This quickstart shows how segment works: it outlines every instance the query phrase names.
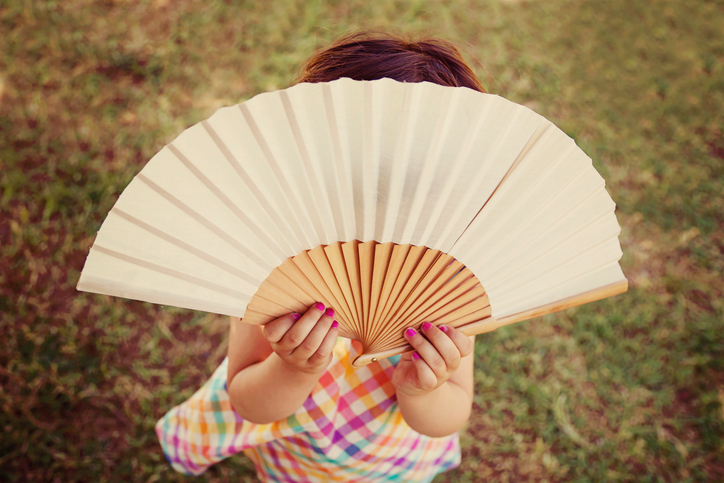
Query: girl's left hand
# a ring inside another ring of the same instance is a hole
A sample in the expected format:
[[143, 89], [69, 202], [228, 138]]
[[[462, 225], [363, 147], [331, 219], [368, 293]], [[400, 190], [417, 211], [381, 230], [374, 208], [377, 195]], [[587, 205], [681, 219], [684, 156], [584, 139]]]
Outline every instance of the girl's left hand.
[[405, 337], [416, 351], [404, 353], [392, 377], [392, 383], [396, 388], [397, 392], [410, 396], [417, 396], [426, 394], [439, 387], [447, 381], [458, 368], [462, 358], [468, 355], [472, 352], [474, 345], [473, 341], [462, 333], [451, 327], [443, 325], [439, 328], [427, 322], [422, 324], [421, 331], [410, 328], [405, 331]]

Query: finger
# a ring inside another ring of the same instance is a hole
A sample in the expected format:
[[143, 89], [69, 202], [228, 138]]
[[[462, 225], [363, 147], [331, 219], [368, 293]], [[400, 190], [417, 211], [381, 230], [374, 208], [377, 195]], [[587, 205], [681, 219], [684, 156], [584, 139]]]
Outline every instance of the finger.
[[470, 338], [460, 331], [454, 328], [445, 325], [440, 327], [440, 330], [444, 332], [450, 339], [455, 345], [459, 351], [461, 357], [464, 357], [472, 353], [474, 348], [474, 342]]
[[405, 331], [405, 336], [410, 344], [427, 364], [437, 377], [441, 377], [445, 375], [447, 371], [447, 366], [443, 358], [434, 346], [421, 334], [413, 328], [410, 328]]
[[292, 352], [292, 356], [296, 359], [302, 361], [307, 361], [319, 348], [334, 321], [334, 310], [328, 307], [323, 314], [315, 324], [304, 339]]
[[329, 359], [336, 343], [339, 332], [338, 323], [337, 321], [333, 321], [322, 342], [316, 352], [310, 357], [309, 362], [313, 364], [322, 361]]
[[428, 390], [434, 388], [437, 384], [438, 378], [432, 369], [416, 350], [411, 356], [411, 359], [416, 369], [419, 383], [419, 389]]
[[459, 365], [461, 357], [460, 351], [452, 339], [446, 335], [445, 326], [441, 329], [427, 322], [422, 324], [422, 332], [426, 338], [430, 341], [446, 363], [447, 370], [455, 371]]
[[276, 319], [264, 325], [262, 333], [267, 340], [271, 343], [276, 343], [280, 341], [288, 331], [301, 316], [301, 314], [295, 313], [291, 313]]
[[326, 307], [321, 303], [317, 303], [311, 307], [299, 318], [278, 343], [280, 350], [286, 351], [290, 354], [304, 341], [324, 313]]

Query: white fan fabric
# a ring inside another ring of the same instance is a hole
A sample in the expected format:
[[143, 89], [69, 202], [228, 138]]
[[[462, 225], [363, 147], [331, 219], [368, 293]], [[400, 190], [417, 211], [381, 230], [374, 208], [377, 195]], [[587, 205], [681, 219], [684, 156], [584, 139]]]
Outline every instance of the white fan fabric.
[[511, 315], [626, 279], [618, 264], [621, 254], [613, 203], [591, 161], [564, 132], [533, 111], [498, 96], [428, 83], [401, 83], [393, 80], [361, 81], [342, 79], [327, 83], [301, 84], [283, 90], [261, 94], [239, 105], [220, 109], [210, 118], [188, 129], [152, 158], [121, 195], [97, 235], [78, 284], [80, 290], [241, 317], [253, 295], [272, 270], [288, 258], [316, 246], [358, 240], [426, 246], [452, 255], [476, 275], [489, 295], [493, 318]]

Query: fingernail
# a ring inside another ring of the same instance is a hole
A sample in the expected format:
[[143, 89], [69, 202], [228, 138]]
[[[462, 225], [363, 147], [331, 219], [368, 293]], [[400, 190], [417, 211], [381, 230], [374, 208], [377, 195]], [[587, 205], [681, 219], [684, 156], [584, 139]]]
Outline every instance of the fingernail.
[[325, 305], [321, 303], [317, 303], [315, 307], [316, 307], [316, 309], [320, 311], [324, 311], [325, 309]]
[[428, 322], [426, 322], [422, 324], [422, 330], [425, 331], [429, 330], [432, 326], [432, 324]]
[[325, 311], [325, 315], [328, 316], [333, 317], [335, 313], [335, 312], [333, 308], [329, 308]]
[[297, 313], [293, 313], [293, 317], [295, 321], [299, 320], [301, 318], [301, 314]]
[[447, 326], [446, 326], [443, 325], [438, 327], [442, 332], [447, 333], [449, 329]]
[[405, 331], [405, 335], [408, 337], [413, 338], [416, 333], [415, 329], [413, 328], [409, 328]]
[[336, 320], [334, 321], [333, 322], [331, 327], [333, 328], [337, 328], [339, 324], [338, 323]]
[[416, 352], [413, 352], [412, 357], [414, 360], [418, 360], [420, 359], [420, 355]]

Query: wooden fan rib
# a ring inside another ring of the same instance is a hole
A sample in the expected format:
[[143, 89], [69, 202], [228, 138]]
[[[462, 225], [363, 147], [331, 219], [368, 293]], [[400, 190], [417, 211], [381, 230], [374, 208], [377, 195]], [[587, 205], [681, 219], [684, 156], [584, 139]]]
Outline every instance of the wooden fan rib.
[[627, 279], [622, 281], [609, 284], [600, 288], [592, 290], [532, 309], [507, 316], [498, 319], [499, 326], [510, 324], [522, 321], [556, 312], [623, 293], [627, 291], [628, 285]]
[[465, 317], [474, 312], [490, 306], [488, 297], [481, 286], [477, 285], [445, 303], [427, 315], [411, 321], [390, 334], [386, 338], [381, 338], [375, 346], [376, 349], [385, 349], [390, 347], [394, 340], [398, 339], [402, 334], [404, 329], [408, 327], [417, 327], [424, 322], [429, 322], [437, 326], [445, 324], [453, 324], [457, 319]]
[[468, 336], [481, 334], [493, 331], [503, 326], [531, 319], [606, 298], [621, 294], [627, 291], [628, 287], [628, 280], [623, 280], [573, 296], [514, 314], [497, 319], [492, 317], [478, 322], [467, 324], [459, 329]]
[[307, 272], [300, 268], [300, 264], [296, 262], [294, 258], [289, 258], [278, 267], [280, 271], [302, 290], [314, 298], [315, 302], [322, 302], [327, 306], [331, 306], [330, 298], [332, 297], [331, 292], [323, 293], [321, 289], [325, 286], [319, 282], [322, 280], [313, 264], [309, 261], [311, 268], [303, 264], [307, 268]]
[[[315, 267], [314, 273], [319, 275], [320, 282], [323, 286], [318, 287], [321, 292], [323, 287], [329, 294], [328, 300], [332, 303], [327, 308], [333, 308], [354, 328], [353, 318], [349, 312], [341, 289], [324, 250], [323, 246], [318, 246], [313, 249], [303, 253], [294, 258], [295, 262], [300, 261], [304, 261], [306, 267], [310, 266], [308, 265], [307, 260]], [[308, 268], [304, 268], [300, 265], [306, 273]]]
[[488, 304], [482, 308], [464, 316], [462, 316], [450, 322], [447, 322], [443, 325], [447, 325], [459, 329], [469, 324], [475, 323], [492, 318], [492, 307]]
[[[327, 307], [334, 307], [339, 305], [333, 293], [330, 291], [316, 267], [305, 251], [294, 257], [288, 259], [279, 266], [280, 271], [294, 283], [302, 291], [306, 293], [316, 302], [321, 302]], [[348, 337], [355, 338], [359, 337], [350, 319], [341, 312], [334, 317], [338, 322], [340, 326], [340, 330], [348, 334], [353, 334]]]
[[[460, 304], [454, 302], [469, 291], [476, 288], [475, 280], [471, 279], [465, 283], [461, 284], [453, 290], [449, 290], [446, 296], [438, 299], [436, 303], [429, 306], [424, 312], [416, 311], [416, 315], [403, 320], [398, 320], [394, 326], [390, 326], [386, 332], [375, 340], [375, 348], [377, 348], [388, 345], [390, 341], [398, 337], [409, 327], [418, 328], [424, 322], [431, 322], [437, 317], [452, 310]], [[485, 293], [479, 289], [479, 293]], [[452, 307], [451, 308], [451, 304], [456, 304]]]
[[474, 312], [480, 310], [491, 307], [487, 294], [481, 295], [472, 290], [462, 296], [449, 306], [452, 310], [444, 314], [434, 313], [430, 322], [436, 325], [455, 324], [457, 320], [469, 315]]
[[354, 240], [350, 242], [342, 244], [342, 249], [344, 262], [352, 291], [353, 303], [351, 307], [352, 311], [356, 313], [356, 322], [359, 328], [363, 327], [364, 322], [362, 305], [363, 307], [360, 267], [359, 246], [361, 242]]
[[450, 268], [453, 261], [458, 267], [462, 268], [464, 266], [448, 255], [443, 254], [439, 252], [432, 266], [429, 267], [422, 278], [418, 282], [398, 311], [390, 319], [390, 325], [394, 327], [398, 326], [399, 321], [409, 316], [413, 311], [419, 307], [425, 307], [430, 297], [436, 290], [434, 287], [438, 288], [447, 283], [452, 276], [458, 271]]
[[[376, 339], [385, 338], [392, 335], [391, 334], [401, 333], [403, 329], [407, 328], [411, 325], [405, 321], [411, 316], [409, 314], [416, 309], [422, 310], [430, 305], [430, 302], [423, 299], [418, 298], [413, 302], [416, 302], [420, 305], [410, 305], [408, 309], [404, 313], [401, 305], [393, 316], [387, 318], [384, 331], [378, 335]], [[403, 302], [408, 303], [413, 303], [409, 297]]]
[[[242, 320], [248, 320], [251, 322], [245, 322], [255, 325], [264, 325], [270, 320], [267, 320], [268, 316], [264, 314], [256, 312], [247, 308], [247, 309]], [[355, 334], [349, 330], [348, 326], [343, 326], [341, 321], [339, 327], [340, 332], [339, 333], [340, 337], [353, 338], [355, 337]]]
[[407, 307], [416, 300], [412, 297], [413, 292], [417, 291], [423, 281], [429, 274], [432, 267], [442, 254], [437, 250], [425, 249], [421, 257], [418, 261], [412, 272], [408, 277], [398, 296], [395, 304], [386, 319], [391, 322]]
[[341, 311], [349, 316], [349, 320], [355, 328], [355, 330], [359, 330], [360, 324], [357, 314], [351, 281], [352, 275], [348, 272], [340, 241], [338, 242], [324, 247], [323, 252], [327, 259], [327, 262], [331, 268], [333, 273], [335, 282], [338, 284], [342, 294], [342, 299], [337, 298], [344, 305], [337, 310]]
[[384, 316], [383, 318], [384, 309], [389, 302], [390, 296], [408, 253], [411, 247], [410, 245], [394, 245], [389, 260], [384, 278], [384, 281], [380, 288], [378, 302], [377, 300], [376, 310], [373, 321], [373, 329], [368, 338], [368, 341], [374, 340], [380, 332], [384, 330]]
[[277, 266], [264, 282], [270, 284], [294, 299], [303, 303], [305, 307], [309, 307], [320, 300], [311, 295], [301, 287], [295, 283], [284, 273]]
[[479, 285], [479, 282], [467, 268], [455, 273], [449, 278], [438, 281], [436, 285], [440, 284], [435, 291], [428, 290], [429, 298], [420, 303], [411, 313], [400, 319], [395, 323], [394, 330], [414, 326], [423, 322], [435, 312], [456, 298]]
[[405, 260], [395, 281], [382, 314], [381, 319], [386, 327], [390, 317], [404, 301], [402, 295], [408, 285], [411, 277], [427, 250], [426, 247], [411, 246], [407, 253]]
[[371, 317], [371, 310], [370, 305], [372, 296], [371, 292], [372, 288], [373, 273], [375, 261], [374, 254], [377, 246], [377, 242], [372, 241], [359, 244], [358, 246], [359, 268], [361, 291], [362, 315], [361, 319], [364, 325], [369, 328]]
[[[269, 321], [293, 312], [297, 312], [302, 309], [295, 307], [295, 304], [288, 298], [283, 298], [284, 304], [285, 305], [269, 300], [258, 292], [248, 305], [249, 310], [262, 314], [266, 314], [269, 318], [265, 323]], [[269, 294], [268, 290], [264, 291]]]
[[[450, 326], [462, 331], [469, 324], [477, 324], [491, 320], [491, 307], [487, 305], [471, 313], [461, 317], [455, 318], [447, 322], [439, 322], [437, 321], [433, 324], [437, 326], [444, 325]], [[402, 352], [413, 349], [402, 335], [399, 335], [396, 339], [392, 338], [385, 344], [373, 350], [375, 352], [386, 351], [404, 349], [399, 351]], [[467, 335], [474, 335], [465, 333]]]
[[377, 313], [380, 305], [380, 297], [382, 293], [382, 288], [384, 284], [389, 266], [389, 262], [395, 245], [390, 242], [375, 245], [373, 271], [371, 279], [372, 283], [370, 293], [370, 310], [367, 325], [367, 331], [370, 335], [369, 337], [365, 336], [365, 340], [362, 340], [363, 344], [369, 343], [373, 334], [375, 334], [379, 329]]
[[[277, 287], [270, 283], [267, 278], [259, 287], [256, 294], [261, 298], [267, 301], [272, 301], [279, 306], [284, 307], [287, 311], [277, 316], [275, 310], [274, 314], [277, 317], [294, 312], [303, 314], [310, 305], [297, 299], [288, 292]], [[255, 296], [250, 302], [249, 307], [253, 310], [263, 312], [264, 310], [259, 306], [255, 305], [257, 297]]]
[[[470, 314], [466, 319], [470, 319], [466, 324], [458, 327], [459, 331], [468, 336], [472, 336], [493, 330], [505, 324], [501, 324], [490, 315], [490, 306]], [[384, 358], [395, 356], [413, 349], [407, 342], [404, 337], [400, 337], [396, 344], [391, 344], [389, 348], [366, 352], [358, 356], [353, 362], [353, 367], [362, 367], [368, 364]]]
[[[536, 265], [530, 268], [530, 274], [526, 272], [524, 278], [522, 277], [514, 283], [509, 281], [505, 284], [490, 285], [490, 291], [497, 295], [498, 305], [508, 305], [508, 300], [524, 298], [527, 294], [532, 298], [538, 294], [562, 285], [586, 275], [594, 273], [599, 269], [613, 263], [617, 265], [622, 253], [617, 237], [612, 234], [609, 238], [589, 247], [584, 251], [572, 253], [570, 258], [558, 263], [550, 263], [556, 260], [543, 259]], [[507, 293], [505, 289], [513, 285], [521, 289], [515, 295]], [[544, 281], [548, 283], [540, 283]]]
[[[483, 288], [479, 284], [475, 278], [472, 278], [459, 286], [426, 310], [415, 317], [402, 321], [391, 331], [389, 338], [379, 340], [379, 344], [388, 344], [390, 336], [392, 339], [397, 335], [402, 333], [406, 328], [411, 327], [419, 328], [423, 322], [428, 322], [433, 323], [440, 318], [478, 298], [484, 297], [487, 302], [487, 296]], [[472, 305], [467, 310], [477, 310]]]
[[253, 325], [264, 325], [274, 319], [266, 313], [262, 313], [251, 310], [248, 305], [241, 320], [245, 323]]
[[[446, 306], [427, 321], [436, 326], [445, 325], [451, 326], [457, 328], [467, 322], [477, 321], [491, 316], [491, 308], [488, 300], [486, 296], [482, 296], [474, 299], [462, 299], [456, 303]], [[383, 350], [387, 350], [407, 343], [403, 336], [404, 331], [400, 330], [375, 346], [375, 351]]]
[[529, 305], [538, 306], [543, 305], [549, 300], [561, 300], [582, 292], [620, 282], [625, 280], [618, 261], [620, 254], [615, 257], [601, 263], [597, 266], [592, 266], [590, 270], [585, 270], [573, 276], [567, 276], [563, 279], [559, 278], [554, 280], [555, 284], [541, 288], [540, 283], [532, 282], [527, 287], [523, 287], [525, 296], [506, 297], [502, 294], [494, 294], [491, 290], [491, 296], [495, 302], [494, 307], [498, 318], [524, 311]]

